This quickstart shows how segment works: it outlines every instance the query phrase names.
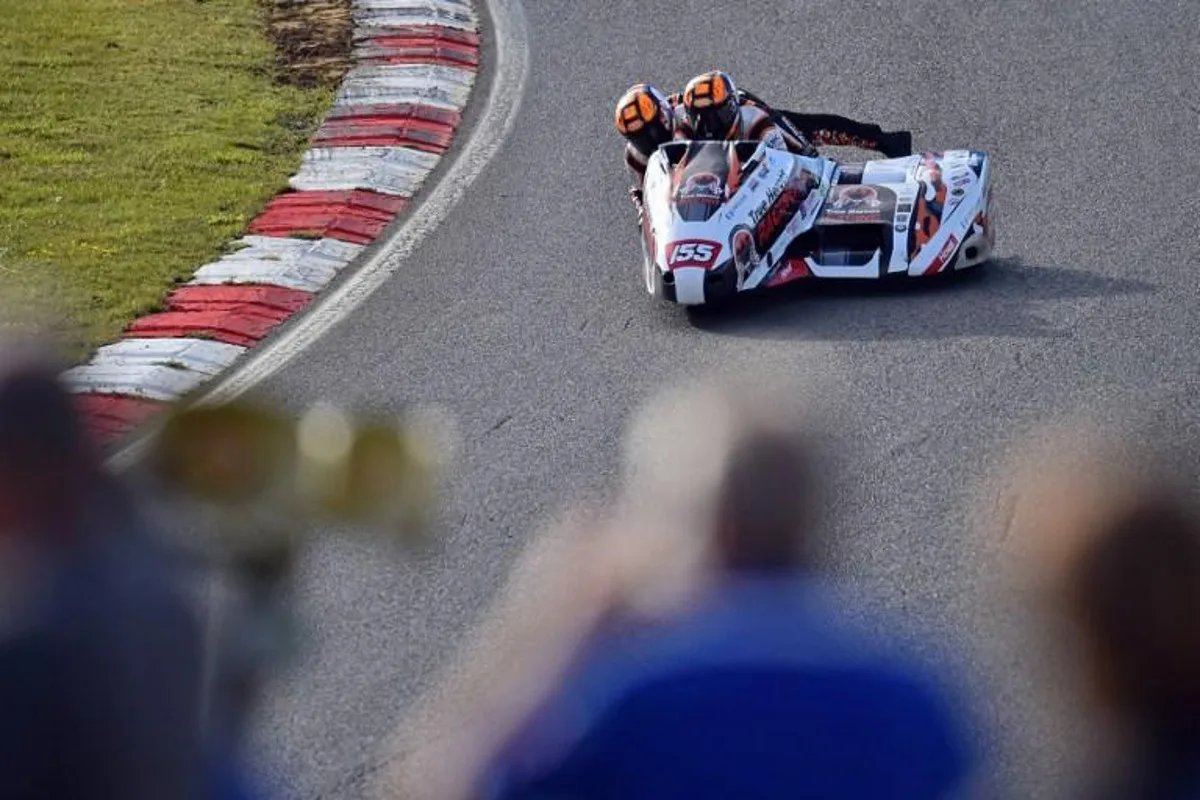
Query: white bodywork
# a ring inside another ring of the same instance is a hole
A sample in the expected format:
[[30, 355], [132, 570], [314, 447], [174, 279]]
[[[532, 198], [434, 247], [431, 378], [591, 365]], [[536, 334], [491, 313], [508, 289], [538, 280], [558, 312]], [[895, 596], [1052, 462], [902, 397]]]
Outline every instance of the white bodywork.
[[[738, 293], [779, 285], [800, 277], [873, 279], [891, 275], [921, 276], [976, 266], [990, 258], [994, 235], [988, 216], [990, 197], [990, 160], [986, 154], [966, 149], [865, 162], [860, 179], [845, 181], [841, 165], [829, 158], [800, 156], [759, 145], [747, 162], [762, 162], [742, 177], [734, 193], [711, 201], [718, 206], [708, 219], [689, 222], [680, 215], [675, 199], [675, 169], [662, 148], [648, 162], [643, 191], [647, 219], [643, 239], [645, 285], [650, 294], [657, 294], [665, 281], [674, 285], [674, 302], [691, 306], [706, 303], [705, 272], [736, 267]], [[764, 253], [756, 246], [749, 263], [726, 266], [733, 258], [731, 241], [741, 228], [758, 238], [757, 226], [771, 212], [777, 215], [765, 225], [771, 233]], [[797, 206], [772, 211], [772, 205], [799, 173], [802, 169], [811, 189]], [[863, 242], [884, 241], [880, 244], [833, 247], [826, 242], [856, 238], [861, 230]], [[922, 222], [928, 233], [919, 235], [911, 229]], [[789, 220], [778, 233], [779, 219]]]

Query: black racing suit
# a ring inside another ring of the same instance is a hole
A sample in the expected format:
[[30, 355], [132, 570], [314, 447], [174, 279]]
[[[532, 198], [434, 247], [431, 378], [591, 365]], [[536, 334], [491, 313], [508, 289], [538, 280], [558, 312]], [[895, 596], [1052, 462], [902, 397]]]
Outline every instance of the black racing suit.
[[808, 145], [805, 155], [818, 156], [816, 148], [822, 146], [847, 146], [878, 151], [890, 159], [912, 154], [912, 137], [909, 131], [886, 132], [878, 125], [860, 122], [842, 116], [830, 114], [805, 114], [775, 110], [751, 93], [741, 90], [744, 100], [760, 107], [770, 115], [779, 127], [789, 134], [789, 138], [798, 139]]

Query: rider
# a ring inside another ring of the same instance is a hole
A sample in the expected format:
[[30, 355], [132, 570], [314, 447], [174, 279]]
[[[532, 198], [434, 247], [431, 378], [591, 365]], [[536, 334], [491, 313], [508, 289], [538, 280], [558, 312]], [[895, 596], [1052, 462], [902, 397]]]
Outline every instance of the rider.
[[630, 87], [617, 102], [614, 121], [618, 132], [626, 139], [625, 162], [634, 174], [635, 185], [629, 192], [636, 205], [641, 209], [641, 187], [649, 158], [661, 144], [680, 139], [741, 138], [763, 141], [769, 146], [809, 155], [816, 154], [812, 147], [797, 137], [786, 133], [757, 105], [745, 99], [735, 88], [731, 79], [723, 73], [713, 72], [693, 79], [682, 94], [666, 95], [651, 84], [639, 82]]
[[728, 75], [717, 71], [696, 77], [690, 81], [682, 94], [667, 95], [648, 83], [635, 83], [622, 96], [616, 106], [615, 127], [626, 140], [625, 159], [640, 187], [649, 158], [659, 146], [674, 139], [727, 139], [740, 138], [767, 142], [769, 146], [809, 155], [814, 154], [811, 145], [777, 125], [766, 111], [737, 91]]
[[818, 156], [818, 146], [851, 146], [883, 152], [889, 159], [911, 154], [911, 134], [905, 131], [885, 132], [880, 126], [830, 114], [782, 114], [774, 111], [750, 93], [738, 90], [727, 73], [715, 71], [702, 74], [690, 80], [682, 95], [681, 123], [676, 127], [676, 138], [684, 139], [748, 140], [766, 142], [768, 146], [807, 156]]
[[714, 71], [695, 76], [686, 86], [682, 95], [682, 111], [680, 123], [676, 128], [676, 138], [687, 140], [746, 140], [763, 142], [769, 147], [804, 155], [816, 155], [814, 148], [795, 131], [785, 129], [765, 110], [738, 91], [731, 77], [724, 72]]
[[635, 174], [636, 183], [640, 187], [649, 158], [659, 146], [673, 139], [678, 128], [681, 113], [678, 104], [678, 95], [668, 97], [655, 87], [646, 83], [636, 83], [623, 94], [616, 107], [615, 124], [618, 131], [626, 140], [625, 155], [626, 164]]
[[880, 150], [890, 157], [906, 156], [911, 150], [911, 135], [906, 132], [887, 133], [877, 126], [834, 115], [792, 115], [792, 119], [771, 112], [755, 97], [737, 89], [729, 75], [718, 70], [693, 77], [682, 93], [668, 96], [648, 83], [636, 83], [623, 94], [616, 107], [615, 124], [618, 131], [626, 140], [625, 159], [635, 178], [635, 184], [629, 194], [641, 209], [641, 187], [649, 158], [659, 146], [671, 140], [708, 139], [728, 140], [740, 139], [766, 142], [767, 146], [815, 157], [818, 145], [847, 145]]

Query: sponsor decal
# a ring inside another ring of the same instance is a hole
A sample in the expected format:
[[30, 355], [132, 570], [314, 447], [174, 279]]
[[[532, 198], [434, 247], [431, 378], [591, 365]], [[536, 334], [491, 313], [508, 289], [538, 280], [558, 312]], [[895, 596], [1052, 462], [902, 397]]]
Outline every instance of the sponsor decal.
[[797, 166], [795, 170], [792, 174], [789, 181], [789, 186], [804, 192], [809, 192], [818, 187], [821, 182], [821, 176], [803, 167]]
[[941, 271], [947, 261], [955, 251], [959, 241], [956, 236], [951, 235], [940, 251], [937, 256], [926, 270], [924, 274], [928, 275], [937, 273]]
[[910, 228], [908, 259], [912, 261], [920, 250], [926, 246], [938, 233], [946, 216], [947, 187], [942, 182], [942, 171], [936, 161], [926, 157], [917, 173], [928, 182], [923, 186], [924, 192], [916, 197], [916, 206]]
[[737, 212], [747, 203], [747, 196], [743, 195], [731, 204], [722, 215], [722, 219], [726, 221], [731, 221], [737, 216]]
[[952, 187], [959, 189], [968, 185], [972, 182], [973, 175], [974, 174], [968, 171], [966, 172], [959, 172], [951, 175], [950, 183]]
[[757, 182], [752, 183], [741, 187], [736, 194], [736, 198], [731, 204], [727, 206], [721, 217], [724, 221], [730, 221], [734, 219], [741, 208], [743, 208], [752, 196], [754, 191], [757, 187]]
[[815, 212], [822, 200], [823, 195], [814, 191], [809, 191], [802, 206], [800, 216], [806, 218]]
[[894, 228], [896, 232], [901, 233], [905, 232], [907, 229], [907, 223], [897, 223]]
[[943, 169], [937, 160], [941, 157], [941, 153], [936, 153], [931, 156], [923, 159], [920, 166], [915, 173], [915, 180], [928, 183], [932, 187], [936, 187], [942, 185], [943, 175]]
[[874, 187], [867, 185], [851, 185], [840, 189], [833, 203], [828, 207], [832, 210], [837, 210], [861, 208], [878, 208], [880, 204], [878, 192]]
[[892, 214], [891, 203], [887, 202], [876, 187], [868, 185], [850, 185], [843, 187], [833, 187], [830, 196], [822, 215], [823, 219], [830, 222], [856, 223], [889, 222]]
[[984, 161], [984, 154], [976, 151], [972, 151], [969, 156], [968, 163], [968, 168], [977, 176], [982, 176], [982, 168]]
[[781, 240], [791, 240], [805, 227], [807, 222], [811, 222], [819, 210], [824, 194], [817, 192], [809, 192], [805, 197], [796, 211], [772, 244], [772, 248], [778, 245]]
[[764, 282], [767, 287], [777, 286], [793, 280], [810, 276], [807, 265], [803, 260], [794, 258], [781, 262], [777, 270]]
[[906, 215], [912, 212], [912, 205], [911, 201], [901, 203], [897, 208], [898, 214], [902, 214]]
[[786, 141], [783, 135], [778, 128], [772, 128], [770, 132], [761, 140], [769, 147], [782, 150], [786, 150]]
[[710, 200], [719, 202], [723, 198], [724, 184], [717, 175], [710, 173], [698, 173], [688, 177], [686, 183], [677, 191], [677, 200]]
[[[902, 165], [890, 164], [885, 167], [881, 167], [879, 162], [874, 162], [865, 169], [863, 179], [872, 184], [901, 184], [907, 181], [909, 177], [910, 169]], [[865, 176], [870, 175], [869, 179]]]
[[765, 198], [752, 210], [748, 216], [751, 223], [756, 223], [765, 215], [768, 209], [778, 198], [784, 190], [784, 186], [777, 183], [769, 189]]
[[789, 184], [790, 189], [799, 192], [803, 198], [800, 210], [793, 221], [798, 222], [814, 213], [823, 198], [822, 194], [816, 190], [821, 187], [821, 176], [804, 168], [799, 168], [793, 175]]
[[[789, 195], [794, 196], [794, 200], [788, 200], [789, 217], [794, 214], [804, 200], [813, 197], [813, 188], [820, 185], [820, 177], [804, 168], [790, 174], [786, 182], [780, 181], [771, 186], [763, 200], [746, 216], [751, 224], [757, 224], [773, 211], [780, 198]], [[733, 219], [730, 214], [725, 219]]]
[[711, 266], [722, 246], [717, 242], [706, 240], [692, 239], [690, 240], [680, 240], [670, 243], [667, 248], [667, 265], [669, 269], [676, 269], [686, 267], [696, 267], [707, 268]]
[[743, 283], [746, 277], [758, 267], [761, 259], [751, 228], [745, 225], [739, 225], [731, 234], [729, 243], [738, 277], [739, 286]]
[[755, 229], [755, 238], [759, 247], [765, 250], [771, 245], [791, 220], [803, 203], [806, 194], [795, 188], [787, 188], [780, 194], [776, 203], [770, 207], [758, 222]]
[[970, 182], [971, 178], [970, 173], [964, 176], [956, 176], [952, 179], [951, 183], [953, 187], [949, 193], [950, 199], [947, 205], [943, 218], [948, 218], [957, 210], [962, 203], [966, 192], [964, 186]]

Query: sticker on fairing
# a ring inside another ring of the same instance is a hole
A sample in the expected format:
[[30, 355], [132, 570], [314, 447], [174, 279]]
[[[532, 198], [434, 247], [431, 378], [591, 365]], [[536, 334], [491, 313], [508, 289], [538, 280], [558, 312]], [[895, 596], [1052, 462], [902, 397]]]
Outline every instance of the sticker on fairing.
[[711, 266], [721, 249], [721, 245], [715, 241], [696, 239], [674, 241], [667, 246], [667, 262], [668, 268], [673, 270], [685, 267], [696, 267], [707, 268]]
[[780, 131], [776, 128], [771, 128], [764, 136], [762, 141], [769, 147], [782, 150], [787, 150], [786, 140]]

